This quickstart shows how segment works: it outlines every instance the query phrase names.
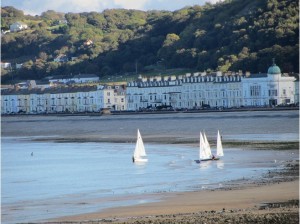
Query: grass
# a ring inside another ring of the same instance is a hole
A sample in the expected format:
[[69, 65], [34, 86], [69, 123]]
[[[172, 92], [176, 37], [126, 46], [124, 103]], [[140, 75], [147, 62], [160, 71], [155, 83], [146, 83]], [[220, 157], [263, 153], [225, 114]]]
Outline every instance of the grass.
[[284, 150], [299, 149], [299, 142], [250, 142], [244, 141], [246, 142], [239, 142], [233, 141], [231, 142], [223, 142], [223, 146], [228, 147], [239, 147], [255, 149], [261, 149], [280, 150]]
[[139, 72], [136, 74], [135, 72], [129, 73], [125, 73], [121, 75], [109, 76], [101, 77], [101, 82], [125, 82], [137, 80], [140, 75], [143, 77], [160, 76], [165, 77], [163, 76], [179, 75], [183, 75], [187, 73], [191, 73], [195, 72], [194, 70], [183, 68], [178, 68], [176, 69], [157, 69], [152, 71], [144, 72]]

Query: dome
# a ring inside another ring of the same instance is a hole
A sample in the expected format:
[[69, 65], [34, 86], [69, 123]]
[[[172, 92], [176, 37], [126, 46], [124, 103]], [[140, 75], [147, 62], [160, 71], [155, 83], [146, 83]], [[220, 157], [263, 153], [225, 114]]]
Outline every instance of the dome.
[[272, 66], [270, 66], [268, 70], [268, 74], [281, 74], [281, 71], [279, 67], [275, 64], [274, 60], [273, 58], [273, 62]]

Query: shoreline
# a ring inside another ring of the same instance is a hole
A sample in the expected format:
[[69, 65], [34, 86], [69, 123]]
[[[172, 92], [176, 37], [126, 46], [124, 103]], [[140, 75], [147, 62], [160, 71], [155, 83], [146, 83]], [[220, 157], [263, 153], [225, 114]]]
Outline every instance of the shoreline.
[[[200, 217], [207, 221], [214, 217], [220, 223], [224, 222], [223, 218], [227, 218], [235, 219], [246, 214], [255, 217], [259, 214], [267, 214], [271, 217], [273, 216], [269, 214], [277, 214], [277, 218], [287, 219], [286, 215], [293, 218], [285, 223], [298, 223], [299, 211], [299, 162], [298, 157], [296, 161], [286, 161], [284, 170], [278, 169], [265, 174], [261, 179], [246, 179], [231, 181], [224, 184], [224, 186], [216, 189], [210, 189], [180, 192], [166, 192], [154, 194], [159, 196], [160, 200], [141, 204], [109, 208], [96, 212], [67, 216], [42, 221], [45, 223], [58, 223], [73, 222], [90, 223], [94, 222], [125, 223], [167, 223], [178, 223], [177, 222], [183, 223], [187, 220], [196, 220], [196, 222], [186, 222], [187, 223], [198, 223], [196, 217]], [[247, 224], [253, 222], [243, 222]]]
[[275, 108], [269, 107], [251, 107], [237, 108], [215, 109], [193, 109], [183, 110], [185, 109], [177, 110], [164, 110], [142, 111], [114, 111], [104, 114], [100, 112], [92, 112], [70, 113], [32, 113], [24, 114], [20, 113], [8, 114], [2, 114], [1, 116], [5, 117], [28, 116], [99, 116], [122, 115], [140, 115], [163, 114], [168, 114], [185, 113], [189, 114], [190, 113], [211, 113], [218, 112], [216, 113], [225, 112], [245, 112], [268, 111], [287, 111], [298, 110], [299, 112], [299, 107], [295, 106], [296, 107], [273, 107]]
[[[173, 220], [183, 215], [191, 217], [196, 213], [200, 213], [204, 217], [210, 214], [223, 213], [226, 211], [232, 215], [236, 215], [242, 213], [256, 213], [264, 208], [268, 208], [267, 204], [295, 201], [299, 200], [299, 183], [297, 179], [293, 181], [275, 183], [259, 186], [245, 186], [241, 189], [204, 191], [172, 193], [164, 193], [163, 196], [164, 199], [158, 202], [147, 203], [138, 205], [110, 208], [98, 212], [62, 217], [46, 221], [59, 223], [68, 222], [84, 222], [91, 223], [95, 221], [106, 221], [110, 223], [131, 223], [134, 221], [148, 220], [150, 223], [157, 218], [170, 219], [170, 216]], [[299, 214], [298, 208], [291, 210], [287, 211]], [[276, 213], [286, 211], [284, 209], [278, 210], [277, 208]]]
[[[226, 140], [222, 142], [224, 147], [231, 148], [238, 148], [256, 150], [291, 150], [299, 148], [299, 141], [290, 140], [290, 141], [261, 140], [260, 141], [254, 140], [248, 140], [244, 141], [240, 140]], [[79, 143], [87, 143], [91, 142], [98, 143], [106, 143], [135, 144], [136, 139], [131, 137], [115, 137], [108, 135], [110, 136], [94, 137], [81, 136], [76, 138], [67, 136], [61, 137], [53, 136], [41, 137], [37, 136], [27, 137], [25, 139], [38, 142], [45, 142], [70, 143], [76, 142]], [[177, 137], [155, 136], [156, 137], [146, 136], [142, 138], [146, 144], [162, 144], [187, 145], [189, 146], [198, 147], [199, 143], [198, 139], [189, 138], [185, 138], [179, 139]], [[216, 145], [216, 141], [210, 141], [212, 146]]]

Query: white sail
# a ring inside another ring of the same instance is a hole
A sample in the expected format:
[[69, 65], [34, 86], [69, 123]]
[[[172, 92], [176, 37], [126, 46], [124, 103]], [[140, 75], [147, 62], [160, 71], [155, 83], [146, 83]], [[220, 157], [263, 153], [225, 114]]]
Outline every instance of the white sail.
[[200, 149], [199, 147], [200, 153], [199, 151], [200, 160], [204, 160], [212, 158], [211, 157], [207, 149], [207, 144], [205, 140], [205, 136], [204, 138], [201, 132], [200, 133]]
[[218, 129], [217, 142], [217, 156], [219, 157], [224, 156], [223, 150], [221, 137]]
[[133, 158], [134, 156], [134, 161], [137, 161], [146, 162], [148, 159], [142, 157], [147, 156], [146, 153], [145, 149], [141, 135], [139, 131], [139, 128], [137, 131], [137, 139], [134, 153]]
[[206, 155], [211, 158], [212, 156], [210, 145], [208, 141], [205, 132], [204, 135], [205, 149]]

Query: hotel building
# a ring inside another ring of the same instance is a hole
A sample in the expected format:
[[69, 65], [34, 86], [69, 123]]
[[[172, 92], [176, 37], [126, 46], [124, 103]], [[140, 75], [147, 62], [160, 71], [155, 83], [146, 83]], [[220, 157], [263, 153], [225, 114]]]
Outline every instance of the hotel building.
[[207, 74], [206, 72], [188, 73], [184, 75], [163, 77], [159, 76], [148, 78], [140, 77], [138, 80], [127, 83], [127, 87], [123, 86], [96, 85], [92, 86], [82, 86], [64, 87], [7, 89], [1, 91], [1, 114], [21, 113], [59, 113], [98, 112], [105, 108], [115, 111], [135, 111], [143, 109], [157, 109], [162, 108], [185, 109], [216, 108], [261, 107], [299, 103], [299, 82], [295, 78], [281, 73], [280, 68], [273, 62], [266, 74], [234, 73], [224, 73], [219, 72]]
[[208, 74], [204, 72], [202, 73], [187, 74], [184, 76], [174, 76], [162, 77], [158, 76], [149, 78], [140, 78], [139, 80], [128, 83], [126, 92], [127, 110], [138, 110], [146, 108], [169, 107], [180, 109], [195, 109], [203, 107], [222, 107], [226, 108], [239, 107], [252, 107], [275, 106], [281, 104], [288, 104], [295, 103], [295, 78], [282, 74], [280, 68], [274, 62], [268, 70], [267, 74], [233, 73], [227, 73], [223, 74], [220, 72]]

